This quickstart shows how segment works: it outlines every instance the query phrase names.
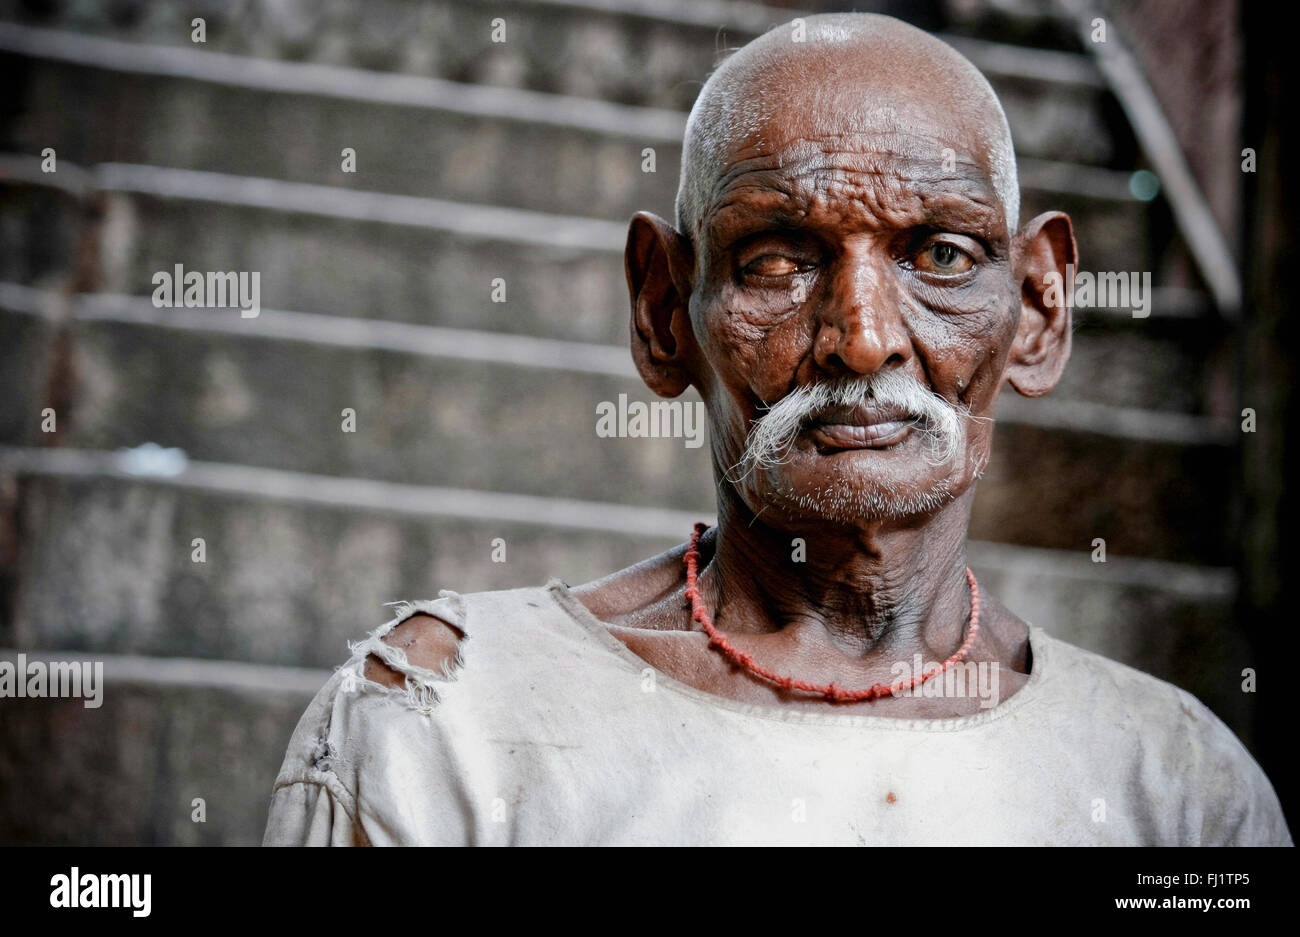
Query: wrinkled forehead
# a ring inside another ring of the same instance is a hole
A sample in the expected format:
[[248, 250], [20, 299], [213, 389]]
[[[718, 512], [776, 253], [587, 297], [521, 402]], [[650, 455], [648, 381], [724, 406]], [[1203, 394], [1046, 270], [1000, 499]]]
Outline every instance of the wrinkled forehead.
[[773, 146], [740, 147], [717, 179], [702, 221], [705, 238], [720, 243], [734, 238], [738, 228], [799, 227], [836, 228], [845, 233], [864, 228], [880, 230], [926, 226], [975, 232], [992, 245], [1009, 237], [1007, 210], [988, 172], [968, 153], [944, 145], [947, 156], [936, 156], [934, 137], [903, 131], [884, 133], [845, 133], [797, 137]]
[[986, 113], [979, 96], [964, 92], [956, 77], [921, 73], [881, 81], [870, 76], [835, 74], [798, 81], [753, 79], [745, 85], [746, 101], [761, 100], [764, 106], [736, 125], [722, 147], [717, 184], [722, 185], [746, 168], [773, 164], [794, 174], [837, 163], [879, 168], [891, 165], [905, 166], [912, 177], [939, 182], [946, 173], [995, 188], [999, 115]]

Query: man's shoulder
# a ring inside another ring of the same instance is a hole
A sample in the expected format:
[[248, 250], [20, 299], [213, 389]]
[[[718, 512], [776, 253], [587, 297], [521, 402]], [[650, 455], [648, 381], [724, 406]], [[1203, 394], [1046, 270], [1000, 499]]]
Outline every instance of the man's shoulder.
[[1155, 732], [1179, 739], [1189, 735], [1197, 736], [1217, 748], [1245, 752], [1239, 740], [1214, 712], [1189, 692], [1165, 680], [1131, 666], [1040, 631], [1038, 647], [1049, 650], [1054, 681], [1059, 693], [1069, 694], [1093, 719], [1123, 719], [1127, 727], [1146, 735]]
[[[1123, 760], [1133, 777], [1182, 791], [1188, 799], [1206, 805], [1206, 830], [1208, 841], [1254, 840], [1289, 844], [1290, 838], [1272, 785], [1248, 749], [1222, 719], [1191, 693], [1167, 681], [1040, 631], [1038, 646], [1050, 656], [1054, 700], [1080, 714], [1067, 731], [1110, 753], [1118, 770]], [[1220, 834], [1210, 835], [1210, 828], [1217, 828]]]
[[1046, 651], [1049, 655], [1054, 675], [1079, 685], [1076, 689], [1086, 689], [1164, 707], [1174, 703], [1186, 692], [1171, 683], [1146, 672], [1037, 628], [1033, 645], [1036, 657]]
[[347, 644], [350, 654], [319, 690], [299, 720], [287, 753], [283, 774], [293, 766], [328, 770], [340, 763], [344, 739], [356, 744], [360, 737], [388, 729], [404, 731], [407, 717], [420, 717], [425, 729], [437, 729], [443, 700], [463, 685], [461, 696], [469, 697], [495, 682], [501, 668], [492, 663], [500, 655], [480, 652], [508, 643], [499, 639], [501, 632], [527, 630], [531, 620], [545, 615], [547, 586], [462, 593], [444, 589], [435, 598], [389, 602], [392, 616], [360, 639]]

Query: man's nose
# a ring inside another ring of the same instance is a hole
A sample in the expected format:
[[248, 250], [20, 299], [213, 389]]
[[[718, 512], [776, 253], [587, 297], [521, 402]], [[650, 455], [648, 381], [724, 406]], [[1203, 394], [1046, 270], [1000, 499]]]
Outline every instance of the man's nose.
[[888, 259], [861, 255], [850, 255], [840, 258], [833, 268], [830, 293], [822, 307], [814, 349], [814, 359], [822, 369], [833, 374], [848, 372], [869, 375], [888, 367], [901, 366], [913, 356], [911, 337], [903, 318], [904, 303], [896, 282], [892, 264]]

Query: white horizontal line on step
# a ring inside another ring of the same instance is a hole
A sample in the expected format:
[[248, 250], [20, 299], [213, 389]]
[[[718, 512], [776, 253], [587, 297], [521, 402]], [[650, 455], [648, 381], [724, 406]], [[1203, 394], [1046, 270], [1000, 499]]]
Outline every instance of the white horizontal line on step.
[[198, 308], [157, 308], [148, 298], [105, 294], [81, 294], [66, 300], [14, 284], [0, 283], [0, 307], [41, 316], [57, 322], [61, 302], [67, 304], [67, 315], [76, 321], [120, 323], [193, 332], [218, 333], [258, 339], [271, 339], [512, 366], [637, 378], [629, 348], [523, 335], [344, 316], [262, 309], [257, 318], [242, 318], [237, 310]]
[[0, 183], [18, 183], [66, 192], [81, 199], [93, 192], [117, 192], [362, 222], [397, 225], [439, 231], [469, 239], [520, 243], [554, 249], [623, 253], [627, 233], [626, 223], [530, 210], [253, 177], [245, 177], [204, 171], [110, 163], [83, 168], [61, 161], [59, 173], [41, 173], [37, 157], [0, 152]]
[[1108, 555], [1104, 563], [1093, 562], [1091, 550], [1070, 551], [972, 540], [968, 544], [970, 564], [975, 568], [1032, 579], [1047, 577], [1106, 583], [1177, 593], [1184, 596], [1222, 601], [1229, 600], [1236, 595], [1237, 577], [1232, 568], [1203, 566], [1141, 557]]
[[1049, 397], [1026, 399], [1007, 389], [1000, 397], [997, 410], [997, 421], [1047, 428], [1091, 433], [1137, 441], [1186, 445], [1231, 445], [1235, 440], [1231, 425], [1200, 415], [1119, 406], [1074, 399]]
[[81, 449], [0, 447], [0, 471], [64, 478], [108, 478], [203, 492], [317, 505], [326, 507], [362, 509], [411, 516], [458, 518], [473, 521], [492, 521], [650, 537], [668, 537], [675, 541], [697, 521], [711, 519], [704, 513], [552, 497], [407, 484], [360, 478], [318, 475], [285, 470], [224, 463], [190, 461], [175, 475], [138, 475], [126, 470], [130, 463], [117, 452]]
[[626, 223], [521, 209], [260, 178], [238, 176], [202, 171], [107, 163], [92, 169], [96, 189], [254, 208], [360, 222], [388, 224], [440, 231], [470, 239], [516, 242], [549, 248], [623, 252], [628, 229]]
[[109, 654], [94, 650], [80, 651], [0, 648], [0, 660], [15, 662], [19, 653], [24, 654], [29, 662], [84, 661], [104, 663], [103, 677], [106, 683], [245, 691], [261, 694], [278, 693], [312, 696], [326, 683], [332, 674], [329, 670], [263, 664], [216, 659], [177, 658], [136, 655]]

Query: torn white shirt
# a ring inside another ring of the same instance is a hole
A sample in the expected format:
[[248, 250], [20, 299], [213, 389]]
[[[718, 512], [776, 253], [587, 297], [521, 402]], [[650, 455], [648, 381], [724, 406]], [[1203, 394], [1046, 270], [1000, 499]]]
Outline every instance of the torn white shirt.
[[[1235, 735], [1197, 699], [1165, 682], [1030, 629], [1031, 673], [1026, 684], [1006, 700], [975, 715], [944, 719], [904, 719], [744, 704], [691, 688], [656, 671], [617, 640], [558, 579], [544, 587], [461, 595], [444, 591], [438, 600], [410, 604], [362, 643], [317, 695], [297, 726], [273, 791], [265, 844], [834, 844], [1291, 845], [1291, 838], [1271, 784]], [[449, 678], [408, 664], [403, 652], [379, 639], [417, 610], [439, 616], [465, 631], [461, 665]], [[364, 658], [372, 652], [408, 678], [405, 693], [364, 678]]]

